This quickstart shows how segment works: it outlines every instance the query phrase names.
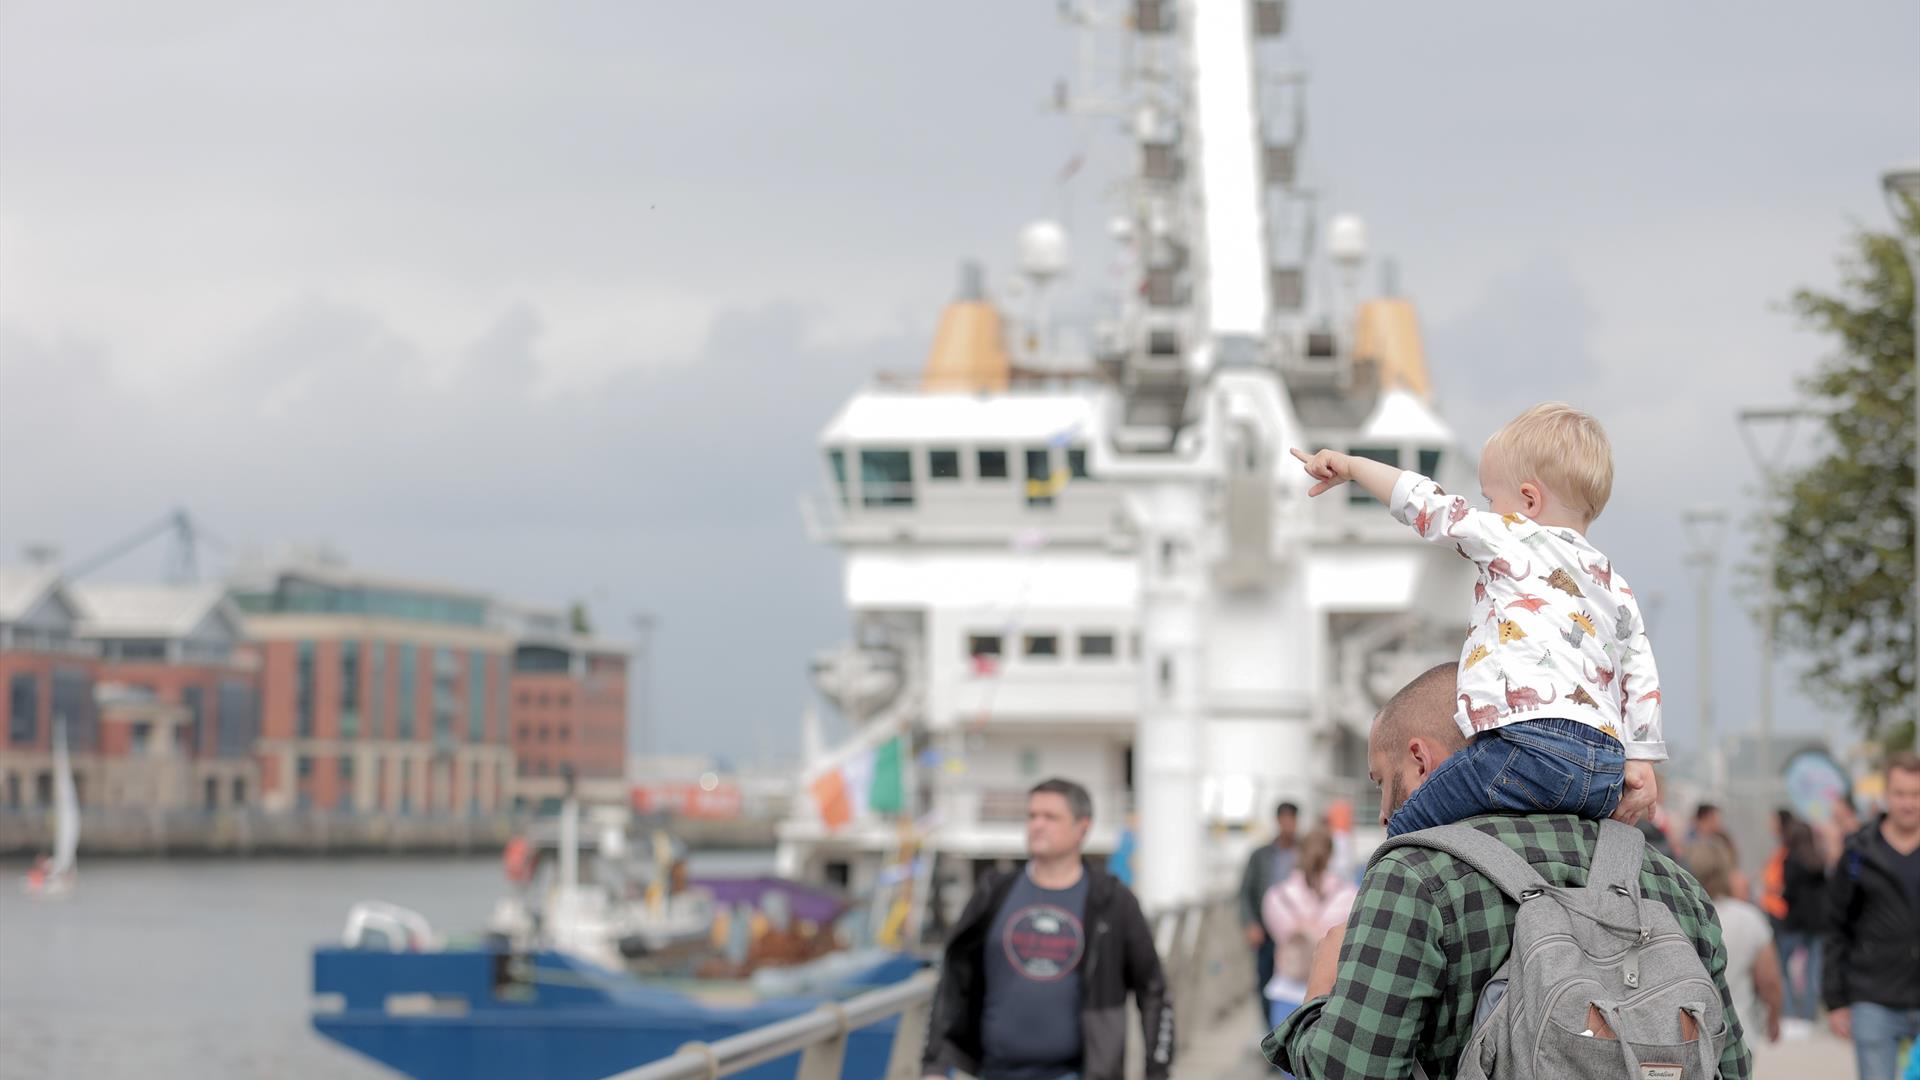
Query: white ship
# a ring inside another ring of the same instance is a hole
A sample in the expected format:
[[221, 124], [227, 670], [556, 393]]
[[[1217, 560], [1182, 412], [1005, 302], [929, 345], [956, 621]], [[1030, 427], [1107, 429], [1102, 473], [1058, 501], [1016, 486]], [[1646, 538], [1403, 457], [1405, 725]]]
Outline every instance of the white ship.
[[[1361, 220], [1336, 216], [1317, 252], [1315, 195], [1299, 180], [1305, 80], [1283, 65], [1285, 6], [1260, 0], [1138, 1], [1110, 11], [1070, 6], [1090, 40], [1120, 41], [1112, 85], [1072, 97], [1068, 106], [1125, 119], [1134, 151], [1110, 229], [1125, 254], [1126, 298], [1080, 356], [1056, 345], [1044, 318], [1011, 319], [969, 272], [919, 376], [856, 392], [820, 435], [826, 495], [810, 504], [809, 527], [844, 553], [844, 592], [855, 640], [816, 662], [816, 682], [852, 735], [825, 748], [811, 715], [803, 791], [779, 833], [782, 871], [855, 889], [898, 888], [901, 848], [918, 851], [916, 886], [950, 912], [979, 862], [1021, 856], [1026, 789], [1053, 774], [1083, 782], [1096, 800], [1091, 850], [1111, 850], [1131, 813], [1137, 821], [1136, 890], [1153, 906], [1225, 886], [1283, 798], [1301, 803], [1309, 819], [1336, 798], [1353, 799], [1363, 825], [1378, 811], [1364, 756], [1367, 725], [1383, 700], [1425, 666], [1456, 656], [1472, 569], [1448, 549], [1422, 542], [1356, 489], [1312, 500], [1287, 448], [1339, 447], [1427, 472], [1451, 489], [1475, 491], [1473, 466], [1433, 407], [1417, 321], [1406, 299], [1358, 295], [1367, 260]], [[1067, 268], [1063, 230], [1042, 222], [1021, 233], [1021, 263], [1032, 296]], [[875, 756], [901, 762], [903, 798], [874, 812], [865, 797]], [[851, 815], [821, 804], [844, 789]]]

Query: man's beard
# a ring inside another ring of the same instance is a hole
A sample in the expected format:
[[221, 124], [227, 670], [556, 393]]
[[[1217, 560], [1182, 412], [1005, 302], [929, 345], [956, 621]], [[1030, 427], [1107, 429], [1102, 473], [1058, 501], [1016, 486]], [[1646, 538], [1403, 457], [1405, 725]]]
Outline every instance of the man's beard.
[[1407, 796], [1401, 792], [1398, 771], [1389, 771], [1384, 779], [1383, 805], [1388, 820], [1404, 805]]

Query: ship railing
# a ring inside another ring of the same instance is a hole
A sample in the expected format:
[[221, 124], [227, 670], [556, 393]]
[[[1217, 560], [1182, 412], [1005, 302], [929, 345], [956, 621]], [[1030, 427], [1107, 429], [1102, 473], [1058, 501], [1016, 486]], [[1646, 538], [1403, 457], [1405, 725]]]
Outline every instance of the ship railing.
[[[902, 982], [710, 1043], [691, 1042], [669, 1057], [617, 1074], [608, 1080], [714, 1080], [735, 1075], [759, 1065], [799, 1055], [795, 1080], [840, 1080], [850, 1034], [897, 1016], [898, 1020], [884, 1080], [918, 1080], [939, 975], [925, 970]], [[1148, 916], [1173, 1001], [1178, 1049], [1238, 1009], [1245, 1009], [1253, 974], [1251, 956], [1241, 935], [1235, 897], [1227, 894], [1171, 907]], [[1129, 1026], [1129, 1076], [1141, 1076], [1142, 1045], [1137, 1017]]]

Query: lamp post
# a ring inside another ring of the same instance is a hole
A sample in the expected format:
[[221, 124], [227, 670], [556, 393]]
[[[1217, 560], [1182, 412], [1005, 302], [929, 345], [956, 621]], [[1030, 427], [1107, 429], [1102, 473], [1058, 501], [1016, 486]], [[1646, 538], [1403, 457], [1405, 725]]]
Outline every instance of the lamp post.
[[[1757, 770], [1761, 784], [1770, 784], [1774, 775], [1773, 736], [1773, 667], [1777, 602], [1775, 579], [1779, 535], [1772, 518], [1780, 475], [1798, 420], [1813, 413], [1801, 407], [1740, 409], [1737, 417], [1743, 440], [1762, 478], [1762, 508], [1768, 519], [1763, 547], [1760, 678], [1760, 693], [1757, 714]], [[1762, 445], [1762, 433], [1770, 430], [1777, 434], [1770, 449]], [[1770, 799], [1773, 793], [1769, 790], [1763, 793]]]
[[631, 621], [636, 633], [637, 670], [639, 691], [635, 696], [638, 708], [635, 752], [642, 757], [652, 752], [652, 683], [653, 635], [659, 623], [658, 617], [648, 611], [634, 614]]
[[1719, 552], [1727, 521], [1727, 512], [1720, 507], [1700, 506], [1685, 511], [1681, 519], [1688, 543], [1687, 564], [1696, 570], [1698, 610], [1697, 659], [1700, 743], [1707, 762], [1707, 784], [1711, 798], [1717, 802], [1725, 800], [1725, 754], [1714, 733], [1713, 701], [1714, 691], [1711, 669], [1713, 576], [1719, 560]]
[[[1920, 240], [1912, 239], [1920, 230], [1920, 163], [1910, 163], [1904, 166], [1887, 170], [1881, 177], [1883, 193], [1898, 233], [1897, 238], [1908, 265], [1911, 279], [1920, 290]], [[1916, 718], [1920, 720], [1920, 563], [1916, 564], [1913, 611], [1917, 626], [1912, 645], [1915, 650], [1915, 687], [1910, 695], [1916, 711]], [[1920, 543], [1920, 461], [1915, 461], [1916, 488], [1912, 493], [1913, 537]], [[1915, 363], [1920, 366], [1920, 297], [1913, 304]], [[1916, 453], [1920, 455], [1920, 415], [1916, 416]], [[1915, 408], [1920, 411], [1920, 383], [1916, 383]], [[1920, 371], [1916, 371], [1915, 378], [1920, 381]]]

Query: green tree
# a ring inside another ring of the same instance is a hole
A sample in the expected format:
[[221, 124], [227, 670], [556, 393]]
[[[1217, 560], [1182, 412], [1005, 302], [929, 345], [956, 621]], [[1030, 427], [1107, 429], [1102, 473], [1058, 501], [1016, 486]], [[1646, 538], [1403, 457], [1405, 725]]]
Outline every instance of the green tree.
[[[1842, 286], [1833, 296], [1803, 289], [1792, 297], [1791, 308], [1807, 326], [1835, 339], [1838, 347], [1802, 385], [1824, 414], [1825, 437], [1821, 459], [1785, 478], [1775, 579], [1780, 598], [1778, 626], [1782, 643], [1808, 661], [1804, 682], [1818, 699], [1849, 711], [1862, 736], [1890, 748], [1913, 745], [1915, 669], [1915, 523], [1913, 506], [1915, 430], [1914, 279], [1897, 234], [1860, 231], [1841, 260]], [[1920, 241], [1919, 214], [1908, 214], [1909, 241]]]
[[592, 634], [591, 622], [586, 605], [583, 601], [576, 601], [571, 604], [570, 615], [571, 626], [574, 633], [585, 636]]

